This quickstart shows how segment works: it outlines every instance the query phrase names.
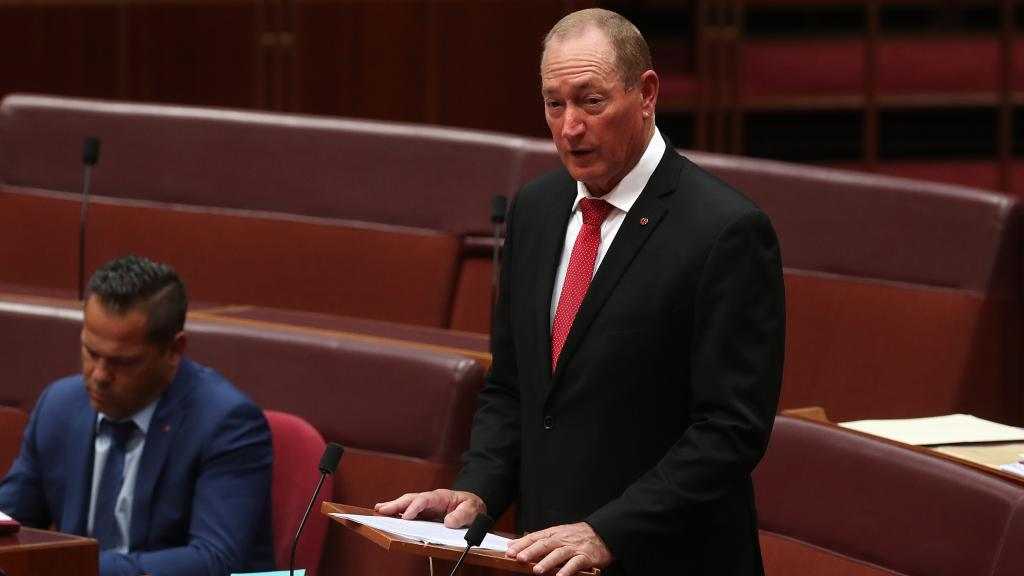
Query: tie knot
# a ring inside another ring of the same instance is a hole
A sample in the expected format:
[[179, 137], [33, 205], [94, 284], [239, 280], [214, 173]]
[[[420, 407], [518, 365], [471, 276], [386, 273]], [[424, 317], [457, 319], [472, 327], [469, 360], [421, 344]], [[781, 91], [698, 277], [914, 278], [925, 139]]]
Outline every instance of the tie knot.
[[104, 419], [101, 425], [101, 429], [106, 431], [112, 440], [117, 446], [122, 448], [126, 446], [134, 433], [138, 428], [133, 420], [128, 420], [119, 422], [115, 422], [108, 419]]
[[579, 208], [582, 214], [584, 225], [596, 226], [600, 226], [606, 218], [612, 209], [612, 205], [602, 199], [592, 198], [584, 198], [580, 200]]

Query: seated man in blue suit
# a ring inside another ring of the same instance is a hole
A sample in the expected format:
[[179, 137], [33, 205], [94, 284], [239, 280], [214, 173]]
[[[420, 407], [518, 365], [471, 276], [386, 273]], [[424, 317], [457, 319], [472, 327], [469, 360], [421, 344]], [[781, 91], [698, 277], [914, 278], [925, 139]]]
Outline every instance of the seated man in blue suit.
[[106, 263], [90, 280], [81, 338], [82, 374], [59, 379], [42, 391], [26, 429], [19, 455], [0, 485], [0, 509], [27, 525], [94, 537], [100, 542], [100, 575], [226, 575], [234, 571], [271, 569], [273, 564], [270, 532], [271, 436], [263, 412], [219, 374], [184, 357], [186, 338], [183, 330], [187, 306], [185, 287], [172, 268], [133, 255]]

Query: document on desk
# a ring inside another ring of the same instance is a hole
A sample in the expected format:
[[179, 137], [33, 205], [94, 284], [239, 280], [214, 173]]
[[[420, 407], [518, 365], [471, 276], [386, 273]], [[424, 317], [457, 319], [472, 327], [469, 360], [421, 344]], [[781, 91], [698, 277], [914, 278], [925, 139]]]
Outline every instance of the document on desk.
[[954, 414], [945, 416], [905, 419], [864, 420], [839, 423], [839, 426], [913, 445], [926, 446], [968, 443], [1005, 442], [1024, 441], [1024, 429], [1009, 426], [964, 414]]
[[20, 528], [20, 524], [2, 511], [0, 511], [0, 534], [4, 534], [18, 531]]
[[[466, 546], [465, 536], [467, 528], [455, 529], [446, 528], [442, 523], [418, 520], [405, 520], [393, 517], [351, 514], [343, 513], [330, 513], [331, 516], [347, 519], [388, 533], [410, 539], [427, 543], [462, 548]], [[501, 552], [505, 552], [511, 539], [488, 533], [478, 548]]]
[[1024, 476], [1024, 462], [1013, 462], [1015, 463], [1004, 464], [999, 467], [1001, 470], [1022, 476]]

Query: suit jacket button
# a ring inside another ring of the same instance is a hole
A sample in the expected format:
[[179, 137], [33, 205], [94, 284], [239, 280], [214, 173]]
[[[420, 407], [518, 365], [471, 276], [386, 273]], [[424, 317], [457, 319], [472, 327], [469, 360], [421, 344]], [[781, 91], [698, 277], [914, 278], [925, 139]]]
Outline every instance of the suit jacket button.
[[549, 430], [553, 429], [554, 425], [554, 420], [552, 416], [549, 415], [544, 417], [543, 424], [545, 430]]

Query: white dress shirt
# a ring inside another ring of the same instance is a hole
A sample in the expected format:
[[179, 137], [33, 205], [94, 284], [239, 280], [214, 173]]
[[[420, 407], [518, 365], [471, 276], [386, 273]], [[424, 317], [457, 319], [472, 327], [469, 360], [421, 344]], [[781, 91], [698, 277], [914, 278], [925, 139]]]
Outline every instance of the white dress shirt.
[[[594, 266], [595, 275], [626, 215], [641, 193], [661, 160], [666, 148], [666, 144], [657, 127], [639, 161], [612, 190], [600, 198], [611, 204], [613, 208], [602, 224], [601, 229], [601, 239]], [[556, 275], [549, 317], [549, 326], [553, 322], [575, 240], [582, 226], [582, 212], [578, 209], [580, 200], [592, 196], [583, 182], [577, 182], [577, 192], [566, 233], [562, 253]]]
[[[131, 515], [138, 469], [145, 443], [146, 435], [158, 402], [158, 398], [129, 418], [136, 424], [138, 430], [127, 443], [123, 471], [123, 482], [115, 506], [115, 517], [121, 536], [122, 545], [114, 550], [121, 553], [128, 553]], [[100, 434], [100, 425], [103, 420], [114, 420], [99, 412], [96, 421], [96, 433], [94, 443], [94, 451], [92, 483], [87, 529], [89, 536], [93, 535], [96, 502], [103, 469], [111, 446], [110, 434]]]

